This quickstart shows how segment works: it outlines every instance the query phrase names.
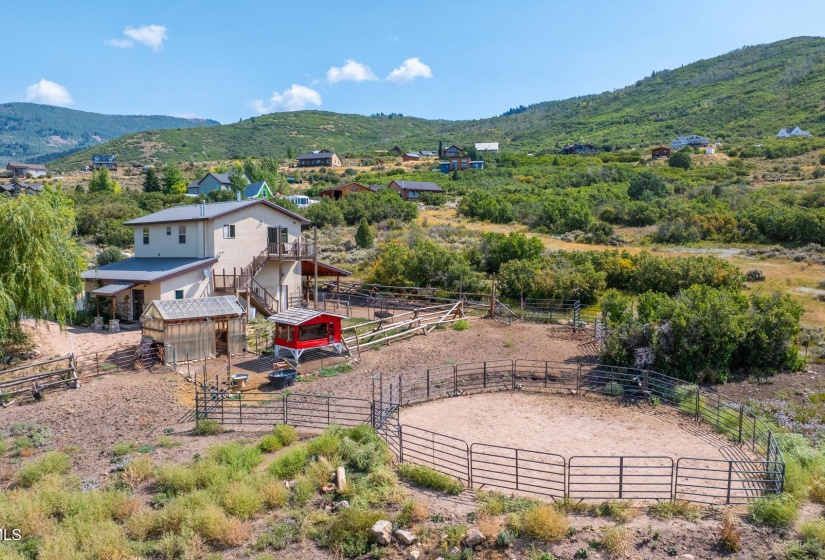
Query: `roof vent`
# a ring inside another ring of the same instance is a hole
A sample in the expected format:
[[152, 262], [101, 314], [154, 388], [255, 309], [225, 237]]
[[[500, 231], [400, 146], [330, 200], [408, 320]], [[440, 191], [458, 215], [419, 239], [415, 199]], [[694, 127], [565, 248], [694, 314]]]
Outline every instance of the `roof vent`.
[[205, 202], [201, 202], [200, 205], [200, 216], [205, 216]]
[[236, 194], [236, 199], [237, 201], [241, 201], [241, 193], [239, 190]]

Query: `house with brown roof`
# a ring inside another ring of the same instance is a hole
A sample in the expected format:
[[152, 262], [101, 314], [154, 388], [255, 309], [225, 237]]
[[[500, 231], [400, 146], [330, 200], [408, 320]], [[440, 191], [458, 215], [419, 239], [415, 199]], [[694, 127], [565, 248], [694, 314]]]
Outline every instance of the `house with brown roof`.
[[389, 188], [399, 193], [403, 200], [408, 201], [417, 201], [422, 193], [443, 193], [444, 191], [437, 184], [430, 182], [426, 182], [399, 180], [395, 180], [390, 183]]
[[35, 178], [47, 176], [47, 170], [45, 166], [41, 164], [33, 164], [13, 162], [9, 162], [6, 167], [6, 170], [11, 172], [11, 177], [16, 178], [21, 178], [30, 177]]
[[352, 182], [325, 189], [319, 192], [317, 195], [330, 198], [334, 200], [338, 200], [356, 192], [374, 192], [369, 188], [356, 182]]

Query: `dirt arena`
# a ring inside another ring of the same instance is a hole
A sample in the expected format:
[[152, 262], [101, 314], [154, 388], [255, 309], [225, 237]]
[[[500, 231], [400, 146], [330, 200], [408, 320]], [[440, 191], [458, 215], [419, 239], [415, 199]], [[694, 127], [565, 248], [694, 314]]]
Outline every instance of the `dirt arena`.
[[680, 415], [669, 407], [627, 406], [608, 398], [513, 392], [501, 392], [438, 400], [403, 408], [400, 414], [401, 424], [421, 428], [464, 440], [467, 444], [482, 443], [557, 454], [567, 458], [574, 456], [665, 456], [675, 459], [683, 457], [724, 459], [723, 451], [731, 442], [706, 430], [700, 430], [691, 419]]

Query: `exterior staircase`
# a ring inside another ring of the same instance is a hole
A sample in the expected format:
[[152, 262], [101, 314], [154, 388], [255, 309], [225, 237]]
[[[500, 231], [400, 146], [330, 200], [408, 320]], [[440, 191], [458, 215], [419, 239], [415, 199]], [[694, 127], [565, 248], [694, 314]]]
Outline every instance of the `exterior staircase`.
[[215, 289], [219, 291], [232, 291], [240, 294], [249, 295], [250, 304], [259, 312], [268, 317], [277, 313], [279, 306], [278, 299], [256, 280], [255, 276], [261, 271], [271, 255], [268, 248], [252, 260], [250, 264], [241, 269], [239, 273], [231, 275], [213, 275]]

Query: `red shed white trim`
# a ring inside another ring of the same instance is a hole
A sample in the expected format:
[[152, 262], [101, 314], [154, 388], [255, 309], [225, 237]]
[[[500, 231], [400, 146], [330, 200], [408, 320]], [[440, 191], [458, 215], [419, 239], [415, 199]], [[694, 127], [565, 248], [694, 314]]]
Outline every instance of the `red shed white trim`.
[[318, 348], [331, 348], [340, 355], [343, 351], [341, 321], [347, 316], [317, 310], [301, 308], [292, 308], [269, 317], [268, 321], [276, 323], [274, 346], [276, 356], [280, 356], [282, 352], [286, 353], [298, 362], [301, 356], [306, 350]]

